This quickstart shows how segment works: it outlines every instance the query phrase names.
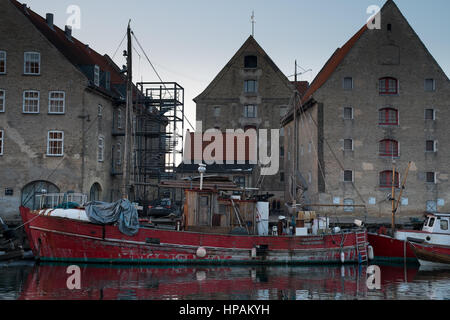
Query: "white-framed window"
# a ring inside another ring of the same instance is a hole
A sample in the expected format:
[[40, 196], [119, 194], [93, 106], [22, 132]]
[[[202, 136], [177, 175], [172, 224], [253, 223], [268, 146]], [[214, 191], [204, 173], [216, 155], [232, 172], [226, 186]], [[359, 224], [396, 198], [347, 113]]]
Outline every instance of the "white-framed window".
[[64, 114], [65, 112], [65, 92], [61, 91], [50, 91], [49, 94], [49, 114]]
[[432, 120], [432, 121], [436, 120], [436, 111], [433, 109], [425, 109], [425, 120]]
[[104, 155], [105, 143], [104, 138], [103, 136], [99, 136], [98, 141], [98, 162], [103, 162], [104, 160]]
[[353, 120], [354, 118], [353, 108], [351, 107], [345, 107], [344, 110], [344, 120]]
[[36, 52], [25, 52], [24, 55], [24, 74], [29, 75], [40, 75], [40, 71], [41, 59], [40, 53]]
[[425, 79], [425, 91], [435, 91], [436, 89], [436, 83], [434, 79], [430, 78], [431, 79]]
[[98, 117], [101, 118], [103, 114], [103, 107], [100, 103], [98, 106]]
[[432, 184], [436, 184], [437, 179], [437, 175], [436, 172], [426, 172], [426, 182]]
[[62, 131], [49, 131], [48, 133], [47, 148], [47, 156], [52, 156], [56, 157], [65, 155], [64, 154], [64, 132]]
[[117, 115], [117, 126], [120, 130], [122, 127], [122, 111], [119, 107]]
[[34, 114], [39, 113], [39, 109], [40, 93], [39, 91], [29, 90], [28, 91], [24, 91], [23, 96], [23, 113], [30, 113]]
[[344, 139], [344, 151], [354, 151], [354, 148], [353, 139]]
[[0, 113], [5, 112], [6, 98], [6, 91], [1, 89], [0, 90]]
[[244, 92], [247, 93], [256, 93], [257, 91], [257, 84], [258, 84], [257, 80], [245, 80], [244, 83]]
[[426, 143], [426, 152], [431, 152], [429, 153], [437, 152], [437, 141], [431, 140], [427, 140]]
[[0, 74], [6, 74], [7, 68], [6, 70], [7, 56], [6, 51], [0, 51]]
[[97, 86], [101, 85], [100, 84], [100, 70], [99, 66], [95, 65], [94, 68], [94, 84]]
[[343, 173], [343, 182], [354, 182], [354, 175], [352, 170], [345, 170]]
[[221, 107], [219, 106], [215, 106], [214, 109], [214, 116], [216, 117], [220, 117], [221, 111]]
[[4, 130], [0, 130], [0, 156], [4, 155], [3, 154], [4, 144]]
[[122, 163], [122, 156], [121, 143], [119, 143], [118, 142], [116, 151], [117, 153], [117, 159], [116, 163], [119, 167]]
[[354, 85], [353, 82], [353, 78], [351, 77], [345, 77], [343, 81], [343, 88], [346, 90], [352, 90]]
[[255, 105], [246, 105], [244, 108], [244, 116], [247, 118], [256, 118], [257, 116], [257, 106]]

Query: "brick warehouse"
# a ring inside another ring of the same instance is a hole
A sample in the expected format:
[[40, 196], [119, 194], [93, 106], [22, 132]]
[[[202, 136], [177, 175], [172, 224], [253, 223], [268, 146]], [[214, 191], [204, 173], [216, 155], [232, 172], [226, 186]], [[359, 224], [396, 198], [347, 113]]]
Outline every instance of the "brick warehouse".
[[[257, 42], [254, 37], [250, 36], [232, 58], [202, 93], [194, 99], [197, 107], [197, 121], [202, 121], [202, 132], [214, 128], [224, 132], [228, 129], [240, 129], [244, 130], [253, 129], [280, 129], [280, 118], [286, 114], [290, 100], [296, 87], [280, 70]], [[219, 165], [209, 166], [207, 172], [228, 175], [241, 186], [250, 188], [259, 187], [262, 193], [268, 192], [276, 196], [270, 200], [279, 209], [284, 206], [284, 160], [280, 160], [280, 169], [277, 175], [264, 177], [262, 184], [257, 184], [260, 179], [260, 171], [258, 167], [251, 164], [227, 166]], [[181, 173], [196, 173], [198, 166], [193, 165], [183, 166], [179, 167]], [[280, 131], [280, 158], [284, 159], [284, 151], [282, 144], [284, 131]], [[305, 82], [299, 82], [297, 88], [304, 93], [307, 85]], [[189, 150], [191, 146], [186, 146], [185, 150]]]
[[[120, 189], [123, 154], [125, 114], [126, 80], [120, 69], [107, 55], [101, 55], [87, 45], [74, 38], [69, 27], [62, 30], [53, 24], [53, 15], [42, 18], [25, 5], [13, 0], [0, 0], [2, 16], [0, 23], [0, 167], [0, 213], [5, 220], [14, 221], [18, 219], [18, 209], [21, 204], [33, 208], [37, 205], [35, 196], [44, 190], [49, 193], [73, 191], [89, 195], [89, 200], [114, 201], [120, 198]], [[166, 123], [155, 121], [157, 126], [165, 127]]]
[[[286, 200], [317, 204], [340, 204], [346, 207], [320, 208], [322, 212], [336, 213], [342, 216], [354, 216], [368, 213], [370, 218], [380, 218], [387, 221], [391, 214], [391, 195], [393, 160], [397, 169], [394, 185], [398, 196], [408, 163], [412, 162], [398, 215], [402, 217], [420, 216], [427, 211], [450, 211], [450, 150], [447, 146], [450, 132], [445, 120], [450, 119], [450, 83], [448, 78], [414, 31], [393, 1], [388, 0], [380, 11], [381, 29], [374, 29], [364, 26], [342, 47], [337, 49], [316, 77], [302, 99], [302, 108], [297, 109], [298, 144], [296, 149], [293, 144], [294, 130], [294, 114], [292, 109], [282, 121], [285, 131], [285, 150], [290, 154], [297, 153], [299, 175], [292, 179], [292, 167], [286, 159]], [[357, 208], [356, 205], [366, 205], [367, 211]]]

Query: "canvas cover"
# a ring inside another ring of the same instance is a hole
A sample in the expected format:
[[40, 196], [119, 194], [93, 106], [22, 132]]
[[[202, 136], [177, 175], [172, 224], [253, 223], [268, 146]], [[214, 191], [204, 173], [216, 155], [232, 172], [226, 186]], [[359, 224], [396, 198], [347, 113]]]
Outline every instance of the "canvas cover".
[[133, 236], [137, 234], [139, 230], [139, 221], [137, 209], [135, 207], [129, 200], [122, 199], [114, 203], [109, 203], [96, 201], [85, 204], [85, 209], [90, 222], [98, 224], [112, 224], [118, 222], [120, 231], [124, 234], [129, 236]]

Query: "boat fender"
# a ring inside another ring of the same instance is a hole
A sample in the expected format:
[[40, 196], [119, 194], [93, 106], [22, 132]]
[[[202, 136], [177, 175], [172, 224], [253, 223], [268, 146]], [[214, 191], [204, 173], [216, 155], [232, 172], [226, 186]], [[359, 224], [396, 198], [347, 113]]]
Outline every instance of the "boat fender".
[[367, 248], [369, 261], [370, 260], [374, 260], [374, 250], [372, 246], [370, 244]]
[[345, 253], [343, 252], [341, 252], [340, 257], [342, 263], [345, 263]]
[[205, 248], [201, 247], [198, 248], [196, 253], [197, 257], [202, 258], [206, 257], [206, 255], [207, 253]]

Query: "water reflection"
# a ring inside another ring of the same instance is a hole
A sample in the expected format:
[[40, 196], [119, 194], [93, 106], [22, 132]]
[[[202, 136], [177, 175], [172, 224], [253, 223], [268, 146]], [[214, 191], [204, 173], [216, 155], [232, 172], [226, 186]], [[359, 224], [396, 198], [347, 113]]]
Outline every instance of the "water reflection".
[[68, 265], [58, 264], [15, 267], [0, 267], [0, 299], [51, 300], [168, 300], [172, 299], [189, 300], [315, 300], [336, 300], [361, 299], [367, 300], [404, 299], [450, 299], [450, 270], [422, 270], [415, 267], [394, 266], [388, 265], [381, 266], [381, 290], [368, 290], [366, 284], [366, 267], [353, 265], [343, 266], [310, 266], [288, 267], [269, 266], [253, 267], [211, 267], [199, 266], [175, 267], [171, 266], [145, 267], [90, 265], [81, 265], [81, 290], [68, 290], [66, 283], [69, 276], [66, 272]]

